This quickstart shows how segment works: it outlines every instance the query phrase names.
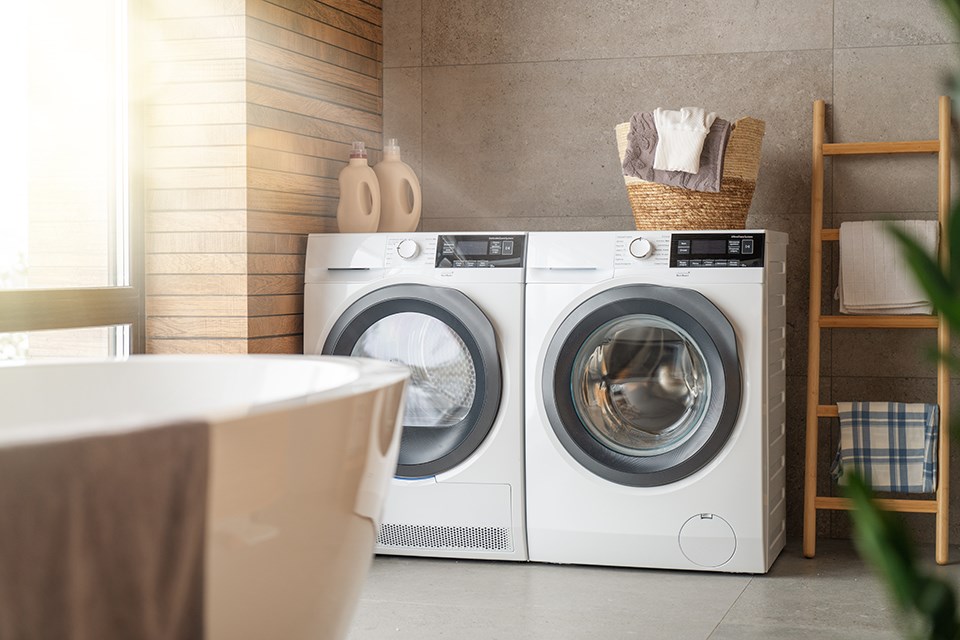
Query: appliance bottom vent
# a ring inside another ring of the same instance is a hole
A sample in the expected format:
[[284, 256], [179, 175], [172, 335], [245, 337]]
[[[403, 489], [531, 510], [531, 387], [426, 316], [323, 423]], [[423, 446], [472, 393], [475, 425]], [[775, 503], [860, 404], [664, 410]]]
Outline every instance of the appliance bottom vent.
[[385, 523], [380, 525], [378, 536], [378, 546], [396, 548], [485, 550], [490, 551], [512, 551], [511, 530], [506, 527], [433, 526], [394, 524]]

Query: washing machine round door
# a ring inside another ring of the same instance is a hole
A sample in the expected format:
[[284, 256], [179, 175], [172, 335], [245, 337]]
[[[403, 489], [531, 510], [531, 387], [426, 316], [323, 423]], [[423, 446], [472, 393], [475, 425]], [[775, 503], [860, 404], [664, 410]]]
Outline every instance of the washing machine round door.
[[348, 307], [333, 326], [323, 348], [324, 354], [366, 357], [403, 364], [411, 369], [411, 378], [407, 387], [397, 476], [407, 478], [430, 477], [453, 468], [465, 460], [480, 446], [495, 422], [501, 396], [501, 368], [494, 329], [482, 311], [462, 292], [452, 289], [413, 284], [385, 286], [364, 296]]
[[721, 451], [737, 423], [741, 396], [741, 374], [735, 332], [720, 310], [701, 294], [692, 290], [652, 285], [629, 285], [606, 290], [580, 304], [561, 324], [549, 344], [544, 359], [542, 391], [549, 421], [561, 444], [577, 462], [600, 477], [626, 486], [657, 486], [675, 482], [696, 472]]

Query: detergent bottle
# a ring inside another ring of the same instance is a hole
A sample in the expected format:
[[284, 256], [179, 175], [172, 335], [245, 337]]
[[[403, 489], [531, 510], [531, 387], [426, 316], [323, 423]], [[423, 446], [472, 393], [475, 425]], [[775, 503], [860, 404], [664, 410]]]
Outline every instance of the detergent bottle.
[[359, 233], [376, 231], [380, 222], [381, 208], [381, 195], [377, 177], [373, 169], [368, 164], [367, 155], [363, 141], [355, 141], [353, 145], [348, 165], [339, 173], [340, 196], [337, 211], [337, 220], [339, 231]]
[[383, 159], [372, 168], [378, 178], [381, 194], [381, 212], [379, 226], [380, 232], [411, 232], [417, 229], [421, 213], [421, 190], [419, 182], [412, 168], [400, 159], [400, 148], [396, 138], [389, 138], [383, 148]]

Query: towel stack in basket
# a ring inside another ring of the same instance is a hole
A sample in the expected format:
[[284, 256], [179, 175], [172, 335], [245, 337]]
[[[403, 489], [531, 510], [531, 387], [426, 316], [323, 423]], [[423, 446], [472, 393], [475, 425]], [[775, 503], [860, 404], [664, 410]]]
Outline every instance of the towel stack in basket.
[[732, 124], [701, 108], [685, 108], [673, 111], [658, 108], [651, 112], [637, 112], [629, 122], [618, 125], [616, 129], [619, 153], [629, 200], [638, 229], [683, 230], [744, 228], [757, 179], [764, 122], [751, 118], [743, 118]]

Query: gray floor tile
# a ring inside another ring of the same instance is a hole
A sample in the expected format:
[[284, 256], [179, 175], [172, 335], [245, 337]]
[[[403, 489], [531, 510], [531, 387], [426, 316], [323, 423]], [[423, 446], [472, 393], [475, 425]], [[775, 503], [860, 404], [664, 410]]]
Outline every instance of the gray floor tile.
[[[455, 638], [459, 640], [502, 639], [546, 640], [583, 639], [596, 640], [636, 638], [682, 640], [714, 640], [768, 638], [787, 640], [804, 638], [884, 640], [901, 637], [883, 585], [868, 569], [846, 541], [821, 540], [816, 559], [802, 559], [798, 544], [791, 544], [766, 576], [756, 576], [591, 567], [387, 557], [377, 557], [367, 581], [349, 640]], [[955, 584], [960, 583], [960, 564], [936, 569]], [[921, 548], [920, 558], [933, 555]]]
[[891, 629], [879, 631], [874, 629], [806, 627], [798, 626], [752, 625], [723, 622], [709, 638], [709, 640], [768, 640], [772, 638], [779, 640], [809, 640], [813, 638], [817, 640], [899, 640], [904, 636]]

